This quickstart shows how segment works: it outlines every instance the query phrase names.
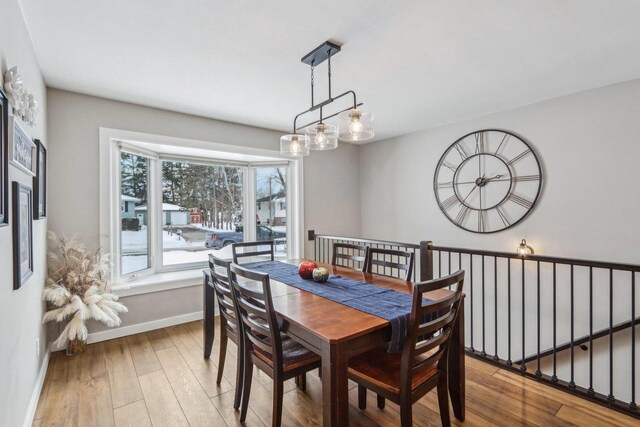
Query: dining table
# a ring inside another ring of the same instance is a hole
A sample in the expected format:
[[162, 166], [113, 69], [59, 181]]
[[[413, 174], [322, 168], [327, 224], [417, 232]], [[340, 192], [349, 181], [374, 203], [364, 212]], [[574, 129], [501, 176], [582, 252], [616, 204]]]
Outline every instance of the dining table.
[[[282, 330], [292, 338], [316, 353], [321, 357], [323, 426], [345, 426], [349, 425], [348, 372], [348, 364], [349, 358], [389, 343], [391, 335], [391, 325], [389, 321], [280, 282], [271, 279], [271, 290], [274, 307], [282, 322]], [[451, 402], [455, 417], [460, 420], [464, 420], [465, 410], [464, 304], [460, 304], [460, 311], [453, 331], [448, 358], [448, 376]], [[346, 267], [317, 263], [319, 267], [324, 267], [333, 275], [407, 293], [412, 293], [414, 283], [395, 278], [363, 272]], [[205, 310], [205, 341], [213, 339], [213, 320], [213, 312], [212, 293], [205, 290]], [[433, 300], [444, 298], [453, 292], [446, 289], [440, 289], [424, 295]], [[285, 260], [290, 264], [296, 265], [302, 260]]]

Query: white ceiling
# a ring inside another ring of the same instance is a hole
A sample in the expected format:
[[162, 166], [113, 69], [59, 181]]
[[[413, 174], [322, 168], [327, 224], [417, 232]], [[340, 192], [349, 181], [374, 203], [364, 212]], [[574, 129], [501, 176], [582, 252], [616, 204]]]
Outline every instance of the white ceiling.
[[[347, 1], [275, 0], [101, 0], [20, 0], [46, 83], [52, 87], [240, 123], [289, 131], [294, 115], [310, 106], [309, 69], [299, 58], [328, 38], [342, 44], [344, 49], [333, 59], [334, 95], [351, 88], [376, 116], [377, 140], [601, 86], [640, 77], [640, 2], [636, 0], [456, 0], [406, 1], [360, 0]], [[325, 63], [317, 70], [317, 100], [325, 97]]]

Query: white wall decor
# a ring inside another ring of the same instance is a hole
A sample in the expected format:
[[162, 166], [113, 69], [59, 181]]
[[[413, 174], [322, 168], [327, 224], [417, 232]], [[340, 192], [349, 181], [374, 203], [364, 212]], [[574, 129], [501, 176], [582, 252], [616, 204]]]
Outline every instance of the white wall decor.
[[10, 117], [10, 121], [9, 130], [10, 134], [9, 141], [10, 152], [9, 159], [11, 163], [23, 171], [32, 176], [35, 176], [35, 151], [36, 145], [31, 139], [24, 129], [20, 126], [15, 117]]
[[34, 126], [36, 124], [38, 103], [35, 99], [34, 95], [28, 92], [24, 87], [22, 77], [18, 74], [18, 70], [15, 66], [4, 73], [4, 88], [7, 94], [10, 103], [14, 109], [14, 114], [30, 126]]

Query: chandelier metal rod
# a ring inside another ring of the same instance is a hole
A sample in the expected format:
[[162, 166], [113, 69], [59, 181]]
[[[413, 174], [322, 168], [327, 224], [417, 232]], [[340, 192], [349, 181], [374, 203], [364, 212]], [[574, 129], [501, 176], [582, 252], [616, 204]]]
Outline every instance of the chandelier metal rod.
[[[295, 116], [293, 126], [293, 133], [297, 133], [296, 132], [298, 128], [296, 124], [299, 117], [303, 115], [316, 110], [330, 104], [346, 95], [351, 94], [353, 97], [353, 107], [348, 108], [341, 111], [333, 115], [324, 118], [329, 118], [333, 117], [341, 112], [356, 108], [363, 104], [358, 104], [355, 92], [351, 90], [349, 90], [335, 97], [326, 100], [316, 105], [314, 105], [309, 109], [300, 113]], [[309, 124], [317, 123], [320, 121], [316, 121]]]
[[[359, 103], [354, 106], [356, 107], [349, 107], [339, 111], [331, 115], [327, 116], [324, 117], [325, 120], [330, 119], [334, 117], [343, 112], [348, 111], [361, 106], [363, 105], [363, 103]], [[319, 120], [307, 123], [305, 125], [298, 127], [301, 129], [314, 124], [320, 123], [323, 119]], [[297, 133], [295, 129], [293, 133]]]

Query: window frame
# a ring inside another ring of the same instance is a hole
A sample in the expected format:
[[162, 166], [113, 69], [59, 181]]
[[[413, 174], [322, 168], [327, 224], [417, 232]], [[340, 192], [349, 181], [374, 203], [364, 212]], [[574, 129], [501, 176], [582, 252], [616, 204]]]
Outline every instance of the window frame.
[[[250, 218], [256, 218], [256, 168], [272, 166], [287, 167], [288, 183], [286, 193], [287, 231], [287, 258], [299, 258], [303, 255], [304, 237], [303, 160], [291, 160], [280, 155], [278, 151], [156, 135], [100, 127], [100, 242], [104, 251], [112, 254], [113, 261], [112, 276], [116, 283], [127, 282], [133, 287], [137, 278], [142, 282], [149, 282], [143, 279], [150, 276], [182, 271], [187, 272], [199, 270], [206, 267], [207, 262], [198, 262], [163, 266], [162, 217], [162, 161], [184, 161], [216, 166], [235, 166], [243, 168], [243, 229], [245, 241], [255, 240], [256, 231], [250, 222]], [[123, 275], [119, 274], [121, 267], [120, 156], [123, 147], [125, 152], [150, 158], [149, 163], [149, 177], [148, 212], [149, 232], [149, 254], [150, 268]], [[170, 154], [161, 154], [135, 145], [136, 141], [146, 145], [155, 144], [170, 145], [175, 147], [196, 148], [225, 153], [266, 157], [276, 160], [260, 161], [237, 161]], [[162, 289], [170, 289], [174, 287], [168, 282]], [[126, 291], [129, 295], [138, 293], [135, 291]]]

